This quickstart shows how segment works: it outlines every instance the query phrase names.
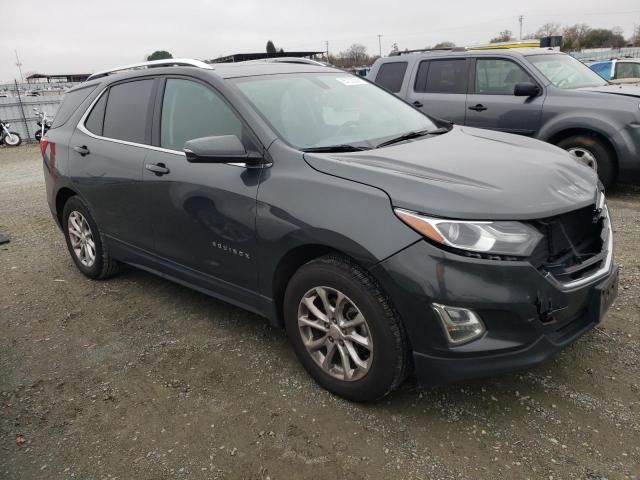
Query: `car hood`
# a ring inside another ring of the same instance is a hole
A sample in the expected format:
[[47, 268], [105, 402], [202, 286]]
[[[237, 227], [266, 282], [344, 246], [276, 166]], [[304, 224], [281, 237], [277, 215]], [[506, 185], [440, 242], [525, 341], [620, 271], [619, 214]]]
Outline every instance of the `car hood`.
[[575, 160], [566, 152], [552, 145], [529, 138], [492, 131], [456, 126], [448, 133], [373, 150], [349, 153], [305, 153], [304, 158], [315, 170], [379, 188], [388, 194], [394, 206], [442, 217], [464, 219], [523, 220], [553, 216], [594, 203], [597, 189], [597, 177], [592, 170]]
[[585, 87], [577, 89], [577, 90], [593, 92], [629, 96], [636, 97], [640, 97], [640, 86], [631, 84], [611, 84], [598, 87]]

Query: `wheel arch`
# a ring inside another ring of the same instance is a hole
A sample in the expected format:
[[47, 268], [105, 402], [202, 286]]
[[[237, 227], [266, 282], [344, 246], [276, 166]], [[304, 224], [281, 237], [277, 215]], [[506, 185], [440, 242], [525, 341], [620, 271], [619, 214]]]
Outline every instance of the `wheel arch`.
[[55, 201], [56, 219], [60, 227], [62, 227], [63, 221], [62, 217], [65, 205], [68, 200], [72, 197], [78, 195], [78, 193], [70, 188], [66, 187], [61, 187], [58, 191], [56, 195]]
[[613, 142], [611, 142], [606, 134], [596, 129], [585, 127], [573, 127], [559, 130], [547, 136], [548, 137], [544, 139], [549, 143], [556, 145], [563, 140], [572, 136], [583, 135], [597, 139], [599, 141], [611, 152], [616, 172], [617, 173], [619, 167], [618, 158], [618, 153]]
[[285, 292], [290, 280], [297, 270], [308, 262], [326, 255], [333, 254], [340, 256], [357, 265], [370, 273], [375, 278], [368, 267], [362, 262], [362, 258], [359, 259], [344, 250], [332, 245], [320, 243], [308, 243], [298, 245], [287, 251], [280, 259], [273, 271], [271, 286], [271, 292], [275, 317], [272, 321], [276, 325], [280, 327], [284, 327], [283, 304]]

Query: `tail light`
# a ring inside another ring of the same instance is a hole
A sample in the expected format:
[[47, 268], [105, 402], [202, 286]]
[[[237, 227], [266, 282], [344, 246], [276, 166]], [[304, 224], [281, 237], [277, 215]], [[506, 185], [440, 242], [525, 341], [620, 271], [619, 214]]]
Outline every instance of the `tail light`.
[[40, 138], [40, 146], [41, 154], [44, 156], [46, 152], [47, 147], [49, 143], [48, 137], [44, 136]]

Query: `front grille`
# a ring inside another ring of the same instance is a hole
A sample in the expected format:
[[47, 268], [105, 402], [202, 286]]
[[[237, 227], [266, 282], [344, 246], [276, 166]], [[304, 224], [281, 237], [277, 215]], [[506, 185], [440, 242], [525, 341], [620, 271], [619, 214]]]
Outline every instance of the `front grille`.
[[606, 261], [607, 255], [608, 228], [607, 227], [606, 208], [597, 209], [595, 204], [587, 207], [560, 215], [531, 222], [544, 236], [534, 251], [530, 260], [533, 265], [545, 274], [549, 273], [557, 280], [562, 283], [567, 283], [584, 278], [598, 271]]

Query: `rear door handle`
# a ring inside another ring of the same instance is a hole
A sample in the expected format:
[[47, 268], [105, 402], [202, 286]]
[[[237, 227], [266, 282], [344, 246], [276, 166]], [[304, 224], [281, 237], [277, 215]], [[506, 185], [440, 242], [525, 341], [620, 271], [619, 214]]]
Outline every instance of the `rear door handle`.
[[170, 170], [168, 169], [164, 163], [153, 164], [148, 162], [145, 166], [146, 169], [154, 173], [158, 176], [164, 175], [170, 173]]
[[83, 145], [84, 146], [75, 146], [74, 145], [73, 150], [83, 156], [89, 155], [90, 151], [87, 147]]
[[424, 107], [423, 106], [423, 104], [419, 101], [417, 100], [413, 102], [413, 105], [418, 108]]
[[479, 111], [477, 112], [488, 110], [486, 109], [488, 108], [481, 104], [477, 104], [477, 105], [469, 107], [467, 108], [470, 110]]

